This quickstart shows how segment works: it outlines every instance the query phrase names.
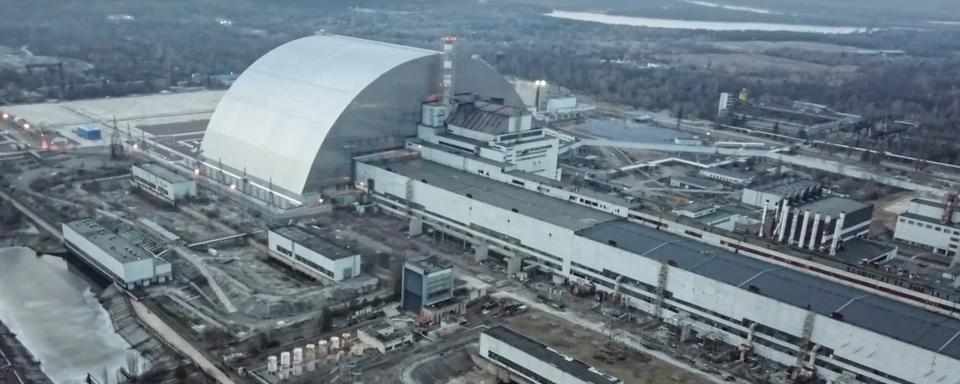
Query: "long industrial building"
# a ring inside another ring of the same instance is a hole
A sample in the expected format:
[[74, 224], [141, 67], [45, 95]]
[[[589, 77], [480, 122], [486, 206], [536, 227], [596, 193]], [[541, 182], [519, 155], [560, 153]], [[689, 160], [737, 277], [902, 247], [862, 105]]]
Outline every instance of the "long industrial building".
[[481, 176], [477, 169], [469, 173], [413, 156], [357, 164], [357, 180], [372, 180], [376, 187], [369, 191], [387, 212], [416, 218], [419, 222], [461, 238], [504, 258], [522, 259], [520, 269], [534, 266], [574, 280], [589, 280], [604, 290], [620, 294], [630, 305], [662, 317], [665, 321], [697, 330], [699, 334], [708, 334], [788, 366], [801, 365], [825, 378], [834, 378], [846, 371], [855, 373], [864, 382], [893, 383], [927, 383], [950, 382], [960, 367], [960, 320], [879, 295], [741, 254], [730, 249], [703, 244], [694, 236], [686, 238], [591, 208]]
[[486, 330], [481, 333], [479, 344], [479, 355], [487, 359], [495, 365], [509, 372], [509, 377], [522, 379], [536, 384], [619, 384], [624, 381], [604, 373], [585, 363], [567, 356], [524, 335], [503, 326], [498, 326]]
[[[832, 380], [851, 372], [860, 383], [960, 383], [960, 322], [956, 302], [885, 283], [726, 235], [672, 222], [635, 209], [629, 203], [562, 184], [558, 172], [551, 172], [557, 143], [546, 131], [525, 122], [524, 111], [506, 108], [519, 105], [519, 96], [488, 67], [475, 59], [452, 61], [447, 39], [442, 53], [335, 36], [315, 36], [289, 43], [264, 56], [240, 77], [215, 114], [203, 143], [206, 175], [227, 183], [240, 183], [239, 190], [279, 205], [277, 194], [291, 206], [306, 205], [329, 187], [349, 185], [367, 193], [384, 212], [409, 218], [412, 235], [430, 228], [473, 245], [477, 258], [502, 258], [511, 274], [535, 268], [577, 282], [590, 282], [626, 304], [682, 329], [738, 347], [746, 360], [756, 355], [792, 368], [794, 375]], [[775, 221], [786, 242], [794, 232], [801, 243], [811, 237], [819, 250], [833, 234], [830, 248], [860, 232], [860, 214], [870, 207], [836, 199], [824, 199], [802, 209], [846, 212], [830, 222], [840, 231], [800, 230], [821, 221], [815, 214], [807, 223], [785, 205]]]

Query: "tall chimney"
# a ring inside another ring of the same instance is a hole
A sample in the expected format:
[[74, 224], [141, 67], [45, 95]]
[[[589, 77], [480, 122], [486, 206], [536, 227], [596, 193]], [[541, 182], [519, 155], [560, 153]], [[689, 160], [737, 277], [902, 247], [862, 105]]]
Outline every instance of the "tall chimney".
[[800, 248], [804, 248], [804, 240], [805, 242], [810, 216], [810, 210], [805, 210], [801, 227], [800, 237], [797, 243]]
[[765, 235], [765, 227], [767, 214], [769, 206], [769, 200], [765, 200], [763, 207], [761, 218], [760, 229], [758, 235], [759, 237], [763, 238]]
[[832, 244], [831, 245], [829, 254], [832, 256], [836, 256], [836, 251], [840, 240], [845, 219], [845, 212], [841, 212], [837, 221], [834, 232], [834, 236], [832, 240]]
[[442, 79], [441, 78], [442, 94], [442, 102], [448, 109], [448, 114], [453, 106], [454, 102], [453, 98], [454, 94], [454, 76], [455, 54], [455, 46], [458, 38], [451, 36], [445, 36], [442, 38], [443, 46]]
[[789, 229], [790, 233], [788, 243], [790, 245], [794, 245], [795, 243], [797, 232], [797, 227], [800, 215], [800, 211], [798, 207], [793, 210], [793, 216], [791, 225]]
[[814, 217], [811, 231], [811, 235], [809, 241], [808, 249], [815, 250], [817, 236], [818, 232], [817, 232], [821, 216], [819, 212], [817, 212]]
[[787, 224], [787, 219], [789, 211], [789, 203], [787, 199], [783, 199], [783, 205], [781, 209], [781, 215], [779, 223], [780, 227], [778, 233], [778, 242], [783, 242], [786, 230]]

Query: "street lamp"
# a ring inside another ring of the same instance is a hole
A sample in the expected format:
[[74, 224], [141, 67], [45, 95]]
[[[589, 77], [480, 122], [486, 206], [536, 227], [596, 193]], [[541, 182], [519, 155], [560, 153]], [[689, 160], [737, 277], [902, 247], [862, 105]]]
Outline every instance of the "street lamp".
[[547, 86], [547, 82], [544, 80], [537, 80], [533, 82], [536, 87], [535, 108], [535, 112], [539, 112], [540, 110], [540, 98], [541, 88], [543, 88]]

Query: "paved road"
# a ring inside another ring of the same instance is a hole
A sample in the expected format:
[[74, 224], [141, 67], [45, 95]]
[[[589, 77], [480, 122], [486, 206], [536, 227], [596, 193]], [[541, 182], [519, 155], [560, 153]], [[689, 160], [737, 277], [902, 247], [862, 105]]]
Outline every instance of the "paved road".
[[151, 328], [156, 335], [162, 339], [173, 348], [188, 358], [205, 373], [213, 378], [220, 384], [237, 384], [231, 379], [200, 352], [191, 344], [177, 333], [173, 329], [141, 303], [131, 299], [131, 304], [135, 314], [142, 323]]

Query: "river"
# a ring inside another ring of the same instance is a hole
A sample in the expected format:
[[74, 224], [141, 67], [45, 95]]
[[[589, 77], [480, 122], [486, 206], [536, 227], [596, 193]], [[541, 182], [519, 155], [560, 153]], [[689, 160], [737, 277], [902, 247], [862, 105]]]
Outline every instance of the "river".
[[101, 380], [105, 372], [111, 372], [109, 376], [115, 376], [115, 371], [128, 365], [128, 357], [143, 364], [142, 359], [121, 336], [115, 333], [108, 313], [99, 303], [88, 280], [77, 271], [70, 268], [64, 259], [52, 256], [37, 257], [34, 251], [27, 248], [0, 248], [0, 320], [18, 335], [19, 340], [42, 363], [41, 368], [56, 384], [81, 384], [88, 372]]
[[837, 26], [828, 26], [793, 24], [749, 22], [703, 21], [622, 16], [587, 12], [572, 12], [555, 10], [546, 15], [551, 17], [608, 24], [673, 29], [725, 31], [776, 31], [799, 32], [831, 34], [845, 34], [863, 32], [866, 28], [859, 27]]

